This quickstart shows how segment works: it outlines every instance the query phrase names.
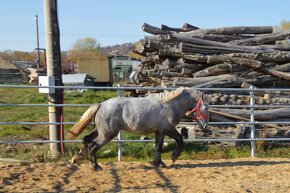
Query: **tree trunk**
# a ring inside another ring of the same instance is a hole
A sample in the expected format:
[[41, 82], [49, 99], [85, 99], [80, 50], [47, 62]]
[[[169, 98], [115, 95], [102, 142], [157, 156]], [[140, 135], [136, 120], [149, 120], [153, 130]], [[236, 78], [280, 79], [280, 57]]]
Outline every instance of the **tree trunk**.
[[176, 78], [173, 82], [174, 86], [187, 86], [191, 87], [206, 83], [213, 81], [231, 81], [235, 80], [235, 76], [234, 75], [226, 74], [225, 75], [213, 76], [208, 77], [192, 78]]
[[183, 77], [184, 75], [180, 73], [176, 72], [172, 72], [162, 71], [160, 74], [161, 76], [166, 77]]
[[290, 62], [290, 52], [284, 51], [274, 51], [276, 52], [259, 53], [260, 54], [250, 53], [236, 53], [228, 54], [228, 56], [236, 57], [245, 58], [256, 60], [258, 60], [262, 62], [268, 62], [281, 63], [285, 63]]
[[210, 64], [222, 63], [223, 62], [234, 64], [239, 64], [239, 65], [248, 67], [253, 68], [257, 68], [262, 66], [262, 63], [260, 61], [251, 59], [243, 58], [232, 57], [229, 55], [211, 55], [213, 56], [208, 56], [208, 58], [207, 63]]
[[181, 74], [186, 75], [191, 75], [193, 72], [193, 70], [188, 68], [182, 68], [181, 70]]
[[222, 64], [218, 64], [210, 67], [208, 67], [204, 69], [194, 73], [193, 76], [196, 77], [202, 77], [207, 76], [218, 75], [227, 73], [231, 72], [232, 68], [232, 65], [231, 64], [223, 63]]
[[182, 56], [180, 56], [188, 62], [199, 63], [203, 63], [207, 64], [208, 58], [208, 56], [200, 54], [182, 54]]
[[184, 31], [191, 31], [199, 29], [198, 27], [191, 25], [187, 23], [184, 23], [182, 27]]
[[196, 38], [189, 37], [183, 36], [179, 34], [173, 34], [169, 35], [162, 35], [162, 41], [166, 42], [168, 41], [183, 42], [191, 44], [193, 44], [193, 46], [197, 45], [204, 46], [221, 47], [226, 48], [230, 48], [234, 49], [243, 50], [243, 52], [256, 53], [261, 53], [262, 51], [263, 50], [254, 49], [250, 46], [242, 46], [226, 43], [213, 41]]
[[171, 32], [169, 33], [174, 32], [185, 32], [183, 28], [173, 28], [166, 25], [161, 24], [163, 25], [161, 25], [161, 30], [167, 32]]
[[163, 31], [159, 28], [158, 27], [152, 26], [146, 23], [144, 23], [142, 27], [142, 30], [145, 32], [155, 35], [162, 34], [167, 34], [172, 32]]
[[252, 38], [248, 39], [240, 40], [235, 40], [230, 43], [232, 43], [238, 45], [256, 45], [265, 44], [274, 43], [279, 40], [282, 40], [286, 38], [290, 35], [290, 30], [286, 30], [288, 31], [275, 33], [270, 34], [266, 34]]
[[265, 73], [276, 77], [282, 79], [286, 80], [290, 80], [290, 73], [281, 72], [273, 69], [265, 69], [261, 67], [257, 68], [257, 70], [261, 71], [259, 72], [263, 72]]
[[[186, 53], [197, 53], [206, 55], [219, 54], [240, 53], [244, 53], [246, 52], [253, 53], [252, 50], [250, 51], [243, 49], [237, 48], [231, 47], [233, 48], [223, 47], [209, 46], [205, 46], [190, 44], [182, 42], [179, 45], [179, 52]], [[256, 52], [258, 52], [257, 49]]]
[[[255, 93], [255, 97], [256, 96], [264, 97], [265, 95], [266, 94], [270, 96], [270, 97], [274, 96], [269, 92], [260, 90], [255, 90], [254, 95]], [[258, 88], [246, 82], [243, 82], [241, 86], [243, 88], [250, 88], [251, 85], [253, 88], [253, 89]]]
[[192, 69], [193, 72], [195, 72], [202, 69], [203, 67], [202, 65], [198, 64], [192, 64], [182, 63], [178, 63], [175, 67], [174, 65], [174, 69], [178, 71], [179, 71], [183, 68]]
[[168, 59], [164, 60], [162, 63], [163, 65], [167, 65], [169, 68], [173, 68], [177, 65], [177, 61]]
[[[278, 109], [260, 110], [255, 110], [255, 119], [258, 120], [271, 120], [279, 118], [289, 118], [290, 110], [289, 108], [276, 108]], [[221, 112], [236, 116], [238, 116], [246, 118], [250, 118], [250, 111], [248, 110], [238, 109], [234, 109], [230, 108], [232, 109], [217, 109], [215, 110]]]
[[273, 27], [271, 26], [238, 26], [236, 27], [227, 27], [221, 28], [203, 29], [198, 29], [193, 31], [187, 32], [185, 33], [190, 34], [218, 34], [227, 35], [246, 34], [263, 34], [272, 33], [273, 31]]

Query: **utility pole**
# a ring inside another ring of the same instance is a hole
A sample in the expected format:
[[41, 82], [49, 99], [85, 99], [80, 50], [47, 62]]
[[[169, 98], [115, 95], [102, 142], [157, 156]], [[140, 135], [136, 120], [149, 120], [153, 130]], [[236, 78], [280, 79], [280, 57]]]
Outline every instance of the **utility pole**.
[[38, 28], [39, 30], [38, 25], [38, 15], [35, 15], [36, 25], [36, 36], [37, 40], [36, 38], [37, 42], [37, 46], [36, 44], [37, 48], [36, 46], [37, 56], [36, 60], [37, 68], [41, 67], [40, 66], [40, 59], [39, 44], [39, 32]]
[[[60, 41], [60, 36], [58, 24], [57, 9], [57, 0], [44, 0], [45, 31], [46, 47], [46, 53], [47, 73], [47, 77], [55, 79], [55, 86], [62, 86], [61, 71], [61, 64]], [[49, 106], [48, 110], [49, 116], [49, 122], [55, 123], [59, 123], [61, 118], [61, 107]], [[48, 93], [48, 104], [61, 104], [62, 89], [55, 89], [55, 93]], [[60, 125], [54, 124], [49, 125], [50, 140], [55, 141], [60, 139]], [[60, 154], [60, 143], [50, 143], [50, 149], [52, 158], [57, 158]]]

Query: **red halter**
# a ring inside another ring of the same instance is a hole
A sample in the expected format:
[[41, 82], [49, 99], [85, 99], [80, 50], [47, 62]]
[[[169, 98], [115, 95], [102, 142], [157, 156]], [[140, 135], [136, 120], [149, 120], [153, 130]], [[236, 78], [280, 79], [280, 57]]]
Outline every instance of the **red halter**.
[[186, 113], [187, 117], [188, 116], [195, 112], [196, 111], [197, 111], [198, 115], [199, 116], [194, 119], [197, 120], [204, 118], [202, 119], [206, 119], [209, 117], [205, 115], [201, 112], [200, 107], [202, 101], [202, 97], [200, 97], [195, 107], [196, 108], [194, 108]]

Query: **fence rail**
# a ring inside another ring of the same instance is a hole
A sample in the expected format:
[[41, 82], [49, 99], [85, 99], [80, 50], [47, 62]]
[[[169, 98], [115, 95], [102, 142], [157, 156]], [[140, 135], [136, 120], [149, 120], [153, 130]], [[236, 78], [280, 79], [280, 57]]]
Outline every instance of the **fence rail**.
[[[233, 88], [196, 88], [196, 90], [203, 91], [242, 91], [248, 91], [250, 95], [250, 105], [210, 105], [210, 108], [250, 108], [250, 121], [226, 122], [209, 122], [209, 125], [216, 125], [239, 124], [249, 124], [251, 127], [251, 134], [250, 138], [241, 139], [231, 138], [218, 138], [214, 139], [210, 138], [190, 139], [183, 140], [186, 142], [210, 142], [233, 141], [239, 141], [241, 142], [246, 141], [251, 142], [251, 156], [254, 157], [255, 155], [255, 141], [290, 141], [290, 138], [257, 138], [255, 135], [255, 125], [262, 124], [290, 124], [290, 121], [255, 121], [255, 109], [260, 108], [290, 108], [290, 105], [255, 105], [254, 101], [255, 95], [255, 91], [267, 91], [271, 92], [276, 91], [283, 91], [285, 92], [290, 91], [290, 89], [268, 88], [263, 89], [250, 87], [251, 88], [243, 88], [239, 89]], [[127, 90], [160, 90], [158, 91], [167, 90], [174, 90], [174, 88], [150, 87], [125, 87], [121, 86], [113, 87], [103, 87], [81, 86], [44, 86], [22, 85], [0, 85], [0, 88], [44, 88], [67, 89], [75, 89], [110, 90], [115, 90], [118, 96], [122, 96], [122, 91]], [[1, 103], [0, 107], [48, 107], [52, 106], [59, 107], [88, 107], [93, 104], [7, 104]], [[10, 144], [33, 143], [81, 143], [81, 140], [62, 140], [58, 141], [54, 140], [9, 140], [5, 141], [0, 141], [0, 144]], [[0, 122], [0, 125], [72, 125], [76, 122], [9, 122]], [[122, 143], [129, 142], [154, 142], [154, 140], [128, 140], [122, 139], [121, 131], [116, 139], [111, 141], [118, 143], [118, 160], [122, 160]], [[182, 122], [179, 124], [196, 125], [196, 122]], [[164, 140], [170, 142], [174, 140]]]

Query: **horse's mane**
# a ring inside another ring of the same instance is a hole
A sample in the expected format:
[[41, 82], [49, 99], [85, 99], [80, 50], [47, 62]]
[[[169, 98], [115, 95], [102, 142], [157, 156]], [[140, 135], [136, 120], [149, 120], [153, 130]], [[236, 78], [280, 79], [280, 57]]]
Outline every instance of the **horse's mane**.
[[169, 91], [166, 91], [162, 93], [157, 94], [157, 100], [164, 103], [176, 98], [177, 97], [181, 95], [181, 94], [185, 89], [185, 87], [179, 87], [179, 88], [173, 91], [167, 92]]

